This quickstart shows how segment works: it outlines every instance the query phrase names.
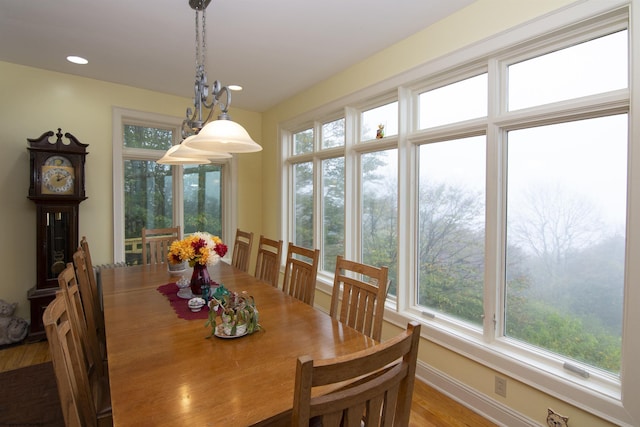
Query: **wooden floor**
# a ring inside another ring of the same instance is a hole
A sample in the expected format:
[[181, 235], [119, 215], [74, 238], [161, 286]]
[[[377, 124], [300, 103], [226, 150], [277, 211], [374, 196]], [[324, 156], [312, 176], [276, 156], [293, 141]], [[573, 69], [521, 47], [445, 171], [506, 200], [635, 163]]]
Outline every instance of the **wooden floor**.
[[[465, 427], [469, 426], [480, 427], [494, 427], [494, 424], [485, 419], [420, 381], [416, 381], [415, 385], [410, 423], [410, 427]], [[0, 372], [6, 371], [35, 364], [43, 363], [50, 360], [47, 341], [31, 343], [13, 346], [0, 350]]]

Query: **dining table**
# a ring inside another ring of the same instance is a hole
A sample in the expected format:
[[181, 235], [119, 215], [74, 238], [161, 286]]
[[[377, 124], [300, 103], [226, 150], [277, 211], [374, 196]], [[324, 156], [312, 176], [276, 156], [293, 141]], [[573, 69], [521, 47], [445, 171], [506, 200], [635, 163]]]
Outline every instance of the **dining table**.
[[[330, 317], [327, 313], [295, 299], [279, 289], [222, 261], [208, 268], [212, 280], [230, 291], [245, 292], [254, 297], [259, 314], [260, 330], [234, 339], [212, 336], [212, 329], [206, 325], [207, 315], [195, 319], [180, 314], [181, 302], [187, 306], [188, 299], [175, 299], [178, 288], [174, 284], [180, 277], [169, 272], [166, 264], [142, 265], [104, 269], [100, 270], [113, 421], [114, 426], [245, 426], [290, 425], [297, 358], [305, 354], [317, 359], [334, 358], [376, 345], [374, 340]], [[189, 268], [183, 275], [189, 280], [191, 272]]]

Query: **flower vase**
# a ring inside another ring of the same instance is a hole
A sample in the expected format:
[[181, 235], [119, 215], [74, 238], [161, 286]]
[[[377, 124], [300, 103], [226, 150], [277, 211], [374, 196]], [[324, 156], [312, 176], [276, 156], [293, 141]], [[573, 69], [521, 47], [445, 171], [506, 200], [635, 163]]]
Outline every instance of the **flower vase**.
[[190, 283], [190, 287], [192, 294], [197, 295], [202, 295], [204, 290], [208, 291], [211, 284], [210, 276], [206, 265], [196, 263], [193, 268], [193, 271]]

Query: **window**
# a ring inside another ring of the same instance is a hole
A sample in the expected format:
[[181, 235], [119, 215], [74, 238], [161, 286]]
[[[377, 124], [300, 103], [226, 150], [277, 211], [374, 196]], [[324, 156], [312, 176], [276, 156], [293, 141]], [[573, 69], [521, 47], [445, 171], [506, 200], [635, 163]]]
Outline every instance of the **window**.
[[584, 42], [511, 65], [508, 70], [508, 102], [509, 110], [513, 110], [626, 88], [628, 83], [628, 47], [627, 42], [628, 34], [626, 30]]
[[397, 135], [398, 131], [398, 102], [393, 102], [388, 104], [376, 107], [363, 112], [362, 115], [362, 123], [360, 129], [361, 140], [365, 141], [383, 137]]
[[127, 265], [139, 264], [142, 259], [140, 249], [142, 228], [164, 228], [173, 226], [173, 175], [169, 166], [157, 164], [153, 161], [135, 160], [124, 160], [124, 197], [125, 253]]
[[508, 135], [508, 166], [506, 268], [505, 336], [523, 341], [588, 365], [618, 374], [620, 370], [624, 276], [627, 157], [627, 118], [624, 114], [511, 131]]
[[418, 243], [417, 256], [418, 274], [417, 303], [426, 309], [450, 315], [478, 327], [482, 326], [484, 277], [485, 209], [485, 157], [486, 138], [482, 136], [438, 142], [421, 145], [419, 149], [418, 218]]
[[388, 278], [392, 282], [388, 292], [392, 295], [396, 294], [395, 285], [397, 281], [397, 226], [398, 216], [397, 149], [365, 153], [360, 156], [361, 168], [361, 216], [359, 226], [362, 238], [361, 243], [361, 254], [358, 258], [364, 263], [376, 266], [385, 266], [389, 267]]
[[118, 109], [114, 109], [114, 189], [121, 189], [114, 191], [114, 260], [132, 265], [141, 262], [141, 228], [162, 228], [180, 225], [184, 234], [200, 231], [207, 231], [220, 236], [232, 236], [228, 229], [233, 229], [231, 224], [223, 221], [233, 207], [225, 207], [223, 201], [230, 205], [230, 199], [225, 200], [229, 185], [228, 162], [215, 164], [174, 166], [162, 165], [155, 163], [177, 139], [180, 128], [177, 119]]
[[295, 211], [293, 218], [295, 233], [294, 244], [308, 248], [314, 247], [313, 228], [314, 213], [313, 206], [313, 163], [309, 162], [305, 162], [294, 165], [294, 188], [293, 195], [295, 199], [293, 204]]
[[424, 129], [471, 119], [487, 116], [487, 96], [488, 90], [487, 73], [482, 74], [419, 94], [419, 129]]
[[222, 208], [224, 181], [224, 166], [219, 164], [208, 164], [206, 165], [184, 165], [183, 176], [184, 214], [184, 233], [188, 234], [198, 231], [207, 231], [218, 236], [223, 236], [223, 213]]
[[322, 149], [344, 146], [345, 138], [345, 122], [344, 118], [343, 118], [322, 124]]
[[[640, 214], [631, 210], [640, 204], [638, 189], [628, 185], [634, 169], [640, 168], [640, 158], [630, 129], [640, 128], [639, 119], [629, 114], [634, 94], [630, 91], [628, 11], [622, 7], [603, 14], [568, 9], [557, 12], [561, 18], [514, 30], [515, 36], [486, 41], [424, 66], [424, 77], [397, 87], [392, 79], [319, 109], [322, 115], [331, 109], [334, 119], [314, 118], [314, 112], [281, 124], [285, 183], [290, 191], [283, 201], [285, 239], [292, 235], [323, 250], [325, 276], [319, 275], [319, 292], [331, 285], [331, 259], [342, 250], [348, 259], [389, 267], [392, 282], [387, 303], [387, 317], [397, 322], [418, 319], [426, 323], [437, 342], [560, 398], [618, 424], [637, 424], [640, 414], [628, 396], [637, 396], [635, 362], [640, 356], [640, 347], [631, 335], [640, 315], [632, 308], [640, 302], [634, 286], [640, 279], [640, 270], [628, 261], [638, 258]], [[468, 62], [452, 63], [466, 57]]]
[[[124, 158], [124, 212], [125, 260], [128, 265], [139, 264], [141, 260], [141, 234], [142, 228], [163, 228], [173, 226], [174, 219], [173, 174], [170, 166], [157, 164], [154, 160], [132, 159]], [[123, 127], [123, 141], [126, 149], [157, 150], [165, 150], [171, 147], [173, 139], [172, 130], [155, 127], [126, 124]]]
[[345, 168], [344, 157], [338, 157], [322, 160], [322, 210], [323, 218], [321, 260], [321, 269], [325, 271], [335, 271], [336, 261], [337, 256], [344, 254], [345, 206], [344, 169]]
[[345, 187], [344, 178], [345, 164], [343, 152], [345, 143], [345, 118], [340, 118], [317, 123], [313, 127], [291, 134], [291, 145], [289, 150], [293, 155], [288, 159], [291, 163], [291, 180], [290, 184], [292, 201], [291, 205], [291, 237], [283, 240], [289, 240], [300, 246], [308, 248], [321, 248], [321, 253], [319, 270], [332, 273], [335, 269], [336, 257], [345, 253]]

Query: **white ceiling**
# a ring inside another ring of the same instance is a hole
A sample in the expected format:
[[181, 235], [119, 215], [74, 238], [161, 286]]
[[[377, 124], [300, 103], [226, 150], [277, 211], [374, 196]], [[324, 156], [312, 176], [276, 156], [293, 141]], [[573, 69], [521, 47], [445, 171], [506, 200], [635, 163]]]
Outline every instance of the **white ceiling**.
[[[468, 0], [214, 0], [207, 9], [207, 69], [209, 81], [217, 79], [226, 85], [241, 84], [245, 90], [233, 95], [232, 106], [259, 112], [263, 111], [292, 95], [405, 38], [473, 2]], [[186, 0], [0, 0], [0, 60], [187, 97], [193, 97], [195, 51], [195, 14]], [[70, 64], [65, 59], [68, 54], [87, 57], [90, 63], [83, 66]]]

